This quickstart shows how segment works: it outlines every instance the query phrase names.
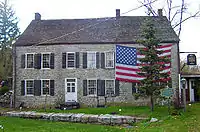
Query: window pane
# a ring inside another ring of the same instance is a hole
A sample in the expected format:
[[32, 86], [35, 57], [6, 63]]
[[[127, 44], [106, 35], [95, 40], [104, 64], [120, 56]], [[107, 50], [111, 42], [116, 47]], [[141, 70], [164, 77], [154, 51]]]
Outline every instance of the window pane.
[[106, 80], [106, 94], [110, 96], [112, 96], [114, 93], [114, 80]]
[[96, 85], [96, 80], [88, 80], [88, 95], [95, 95], [96, 93], [96, 87], [97, 83]]
[[110, 68], [114, 67], [114, 53], [112, 52], [107, 52], [106, 55], [106, 67], [112, 67]]
[[67, 82], [75, 82], [75, 79], [67, 79]]
[[29, 95], [33, 95], [33, 93], [34, 87], [33, 89], [34, 85], [34, 84], [32, 80], [27, 80], [26, 83], [26, 94]]
[[73, 53], [68, 53], [67, 57], [68, 55], [68, 60], [74, 60], [75, 58], [75, 54]]
[[70, 87], [67, 87], [67, 92], [70, 92]]
[[50, 55], [48, 54], [43, 54], [43, 61], [42, 59], [43, 63], [43, 68], [49, 68], [50, 66]]
[[68, 63], [67, 67], [75, 67], [75, 62], [73, 61], [68, 61], [67, 65]]
[[96, 68], [96, 53], [88, 53], [87, 56], [87, 61], [88, 59], [87, 63], [87, 67], [90, 68]]
[[42, 80], [42, 91], [43, 95], [49, 94], [50, 84], [49, 86], [50, 82], [49, 84], [50, 80]]
[[106, 55], [106, 59], [110, 59], [109, 60], [113, 59], [113, 52], [107, 52]]
[[33, 54], [27, 54], [27, 68], [33, 68], [33, 63], [34, 65], [33, 60]]
[[75, 87], [72, 87], [72, 92], [75, 92]]

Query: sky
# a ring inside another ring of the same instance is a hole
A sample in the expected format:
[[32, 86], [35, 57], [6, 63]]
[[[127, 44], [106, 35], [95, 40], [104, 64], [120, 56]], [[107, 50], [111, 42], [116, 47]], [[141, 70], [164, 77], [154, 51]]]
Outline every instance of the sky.
[[[135, 8], [141, 5], [138, 1], [145, 1], [143, 0], [9, 0], [9, 3], [15, 11], [16, 15], [19, 19], [19, 27], [21, 32], [23, 32], [31, 21], [34, 19], [34, 14], [37, 12], [41, 14], [42, 19], [66, 19], [83, 18], [87, 18], [110, 17], [115, 17], [115, 10], [120, 8], [121, 14]], [[200, 43], [199, 39], [200, 35], [200, 18], [195, 18], [187, 21], [183, 23], [182, 28], [180, 39], [180, 51], [185, 52], [198, 52], [197, 54], [198, 60], [198, 64], [200, 64]], [[194, 12], [200, 9], [200, 0], [184, 0], [187, 4], [188, 11], [189, 13]], [[138, 9], [123, 15], [124, 16], [145, 16], [145, 8]], [[164, 0], [160, 0], [155, 6], [157, 8], [162, 8], [166, 5]], [[178, 2], [183, 0], [173, 0], [174, 5], [178, 4]], [[181, 54], [181, 59], [185, 59], [187, 54]]]

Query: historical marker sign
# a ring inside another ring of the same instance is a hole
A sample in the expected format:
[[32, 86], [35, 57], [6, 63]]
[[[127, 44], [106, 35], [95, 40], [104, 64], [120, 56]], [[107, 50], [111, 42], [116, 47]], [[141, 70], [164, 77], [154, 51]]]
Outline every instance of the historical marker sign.
[[161, 96], [168, 97], [168, 98], [172, 96], [174, 92], [173, 89], [174, 88], [166, 88], [161, 91]]
[[196, 55], [194, 54], [188, 54], [187, 57], [187, 65], [196, 65]]

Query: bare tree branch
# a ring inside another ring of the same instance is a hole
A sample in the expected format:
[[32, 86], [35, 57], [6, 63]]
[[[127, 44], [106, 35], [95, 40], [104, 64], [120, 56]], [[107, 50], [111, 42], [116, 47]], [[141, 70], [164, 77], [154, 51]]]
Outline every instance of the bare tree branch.
[[190, 18], [199, 17], [200, 17], [200, 11], [197, 12], [193, 15], [190, 16], [186, 18], [181, 21], [179, 21], [181, 22], [173, 26], [173, 28], [175, 28], [181, 24], [182, 23], [190, 19]]

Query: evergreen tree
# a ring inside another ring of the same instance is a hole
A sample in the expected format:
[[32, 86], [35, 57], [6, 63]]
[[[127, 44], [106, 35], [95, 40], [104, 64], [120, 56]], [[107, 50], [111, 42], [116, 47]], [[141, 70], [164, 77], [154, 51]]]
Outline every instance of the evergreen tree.
[[19, 37], [20, 33], [18, 26], [18, 20], [16, 16], [15, 17], [15, 13], [12, 8], [12, 7], [8, 5], [8, 0], [3, 1], [5, 2], [0, 2], [0, 53], [0, 70], [1, 78], [6, 79], [7, 77], [12, 75], [12, 51], [11, 49], [12, 45], [17, 38]]
[[154, 109], [154, 99], [160, 94], [160, 90], [164, 88], [168, 85], [167, 78], [169, 78], [169, 74], [164, 72], [162, 72], [165, 66], [165, 63], [169, 63], [170, 62], [169, 58], [165, 57], [158, 57], [164, 52], [159, 50], [158, 51], [160, 41], [157, 39], [155, 35], [156, 31], [153, 24], [152, 24], [151, 20], [147, 20], [143, 29], [142, 38], [145, 38], [142, 40], [137, 41], [145, 47], [139, 49], [140, 54], [144, 55], [146, 57], [138, 59], [142, 65], [140, 69], [140, 73], [137, 73], [140, 75], [145, 77], [146, 78], [142, 80], [139, 86], [140, 94], [140, 96], [146, 96], [150, 98], [151, 107], [151, 111], [155, 110]]

